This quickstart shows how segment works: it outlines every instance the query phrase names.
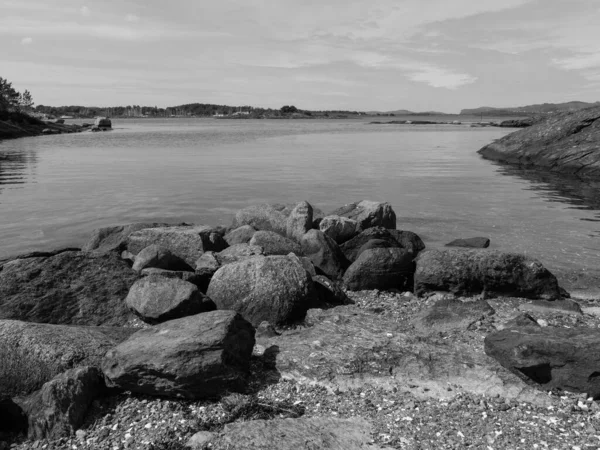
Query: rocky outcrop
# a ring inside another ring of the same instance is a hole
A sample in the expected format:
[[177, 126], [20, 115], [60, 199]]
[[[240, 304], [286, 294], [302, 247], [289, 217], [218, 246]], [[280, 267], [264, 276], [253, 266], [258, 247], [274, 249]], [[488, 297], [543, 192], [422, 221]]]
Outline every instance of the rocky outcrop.
[[206, 294], [216, 303], [218, 309], [237, 311], [247, 320], [255, 326], [266, 320], [274, 325], [289, 323], [302, 318], [315, 294], [311, 277], [296, 257], [282, 256], [261, 256], [222, 266], [213, 276]]
[[[348, 260], [352, 262], [356, 260], [360, 252], [372, 247], [364, 245], [372, 240], [385, 241], [389, 243], [391, 247], [396, 247], [405, 249], [412, 252], [415, 256], [426, 247], [418, 235], [410, 231], [392, 230], [381, 227], [373, 227], [363, 231], [355, 237], [341, 245], [341, 249]], [[380, 242], [375, 247], [384, 247]]]
[[422, 295], [428, 292], [443, 291], [450, 292], [456, 295], [472, 295], [483, 294], [488, 297], [500, 295], [553, 300], [561, 297], [561, 291], [555, 276], [548, 271], [538, 260], [521, 254], [484, 250], [456, 249], [445, 249], [443, 250], [432, 250], [421, 253], [416, 260], [417, 266], [415, 274], [415, 294]]
[[319, 229], [325, 234], [334, 240], [338, 244], [342, 244], [355, 236], [358, 232], [359, 225], [355, 220], [340, 216], [334, 215], [323, 217], [319, 224]]
[[272, 204], [261, 204], [247, 207], [237, 212], [232, 225], [233, 229], [245, 225], [249, 225], [258, 230], [272, 231], [285, 236], [287, 232], [287, 220], [290, 210], [284, 205]]
[[118, 255], [111, 253], [99, 255], [75, 251], [67, 251], [48, 256], [23, 257], [4, 263], [0, 272], [0, 319], [12, 319], [43, 323], [89, 325], [123, 326], [132, 318], [123, 301], [138, 276]]
[[515, 119], [507, 120], [500, 122], [499, 127], [508, 128], [526, 128], [531, 126], [537, 121], [533, 118], [525, 118], [521, 119]]
[[253, 227], [249, 225], [243, 225], [243, 226], [236, 228], [225, 234], [224, 239], [231, 247], [236, 244], [247, 243], [252, 239], [252, 237], [257, 230]]
[[107, 353], [102, 365], [103, 372], [112, 385], [138, 393], [179, 398], [196, 399], [216, 396], [228, 390], [238, 390], [243, 387], [255, 341], [253, 327], [238, 314], [232, 311], [214, 311], [169, 321], [137, 332], [128, 339]]
[[88, 252], [92, 251], [102, 253], [113, 252], [120, 253], [126, 249], [127, 237], [132, 233], [147, 228], [166, 227], [170, 225], [163, 223], [131, 223], [133, 224], [100, 228], [93, 231], [91, 236], [87, 242], [83, 245], [82, 250]]
[[456, 239], [446, 244], [446, 247], [455, 247], [476, 248], [488, 248], [490, 244], [490, 239], [483, 237], [474, 237], [472, 238], [460, 239]]
[[286, 255], [290, 253], [294, 253], [300, 255], [302, 254], [302, 250], [300, 244], [277, 233], [269, 231], [257, 231], [253, 236], [249, 243], [252, 246], [257, 246], [262, 248], [265, 255]]
[[413, 253], [401, 248], [372, 248], [362, 252], [346, 271], [343, 277], [343, 281], [346, 288], [354, 291], [370, 289], [386, 290], [391, 289], [409, 290], [412, 288], [415, 265], [413, 261], [414, 257]]
[[334, 280], [340, 280], [349, 264], [346, 258], [338, 245], [329, 237], [319, 230], [311, 230], [304, 235], [301, 241], [301, 246], [303, 254], [310, 259], [318, 273], [321, 273]]
[[589, 397], [600, 398], [600, 330], [587, 328], [578, 329], [549, 327], [526, 326], [507, 328], [489, 335], [485, 339], [485, 352], [511, 371], [527, 382], [549, 391], [556, 388], [575, 392], [585, 392]]
[[153, 274], [140, 279], [132, 286], [126, 299], [127, 306], [146, 323], [153, 324], [213, 310], [215, 309], [214, 303], [200, 291], [196, 285], [178, 278], [168, 278], [157, 274]]
[[390, 204], [386, 202], [378, 202], [363, 200], [364, 201], [348, 204], [328, 214], [346, 217], [354, 220], [358, 223], [358, 227], [357, 231], [361, 231], [373, 227], [380, 226], [389, 229], [396, 229], [396, 215]]
[[556, 114], [528, 128], [513, 133], [495, 141], [481, 149], [478, 153], [487, 159], [508, 163], [531, 168], [538, 168], [585, 178], [600, 178], [600, 107], [596, 106], [571, 113]]
[[304, 201], [297, 204], [291, 212], [286, 221], [286, 237], [299, 243], [305, 233], [312, 229], [313, 219], [313, 208], [308, 202]]

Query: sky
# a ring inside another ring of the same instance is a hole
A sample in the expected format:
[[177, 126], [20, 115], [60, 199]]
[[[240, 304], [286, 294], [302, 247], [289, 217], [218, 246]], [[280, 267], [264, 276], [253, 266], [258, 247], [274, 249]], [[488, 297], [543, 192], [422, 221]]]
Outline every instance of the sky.
[[548, 102], [600, 101], [600, 0], [155, 0], [0, 0], [0, 76], [11, 81], [17, 90], [30, 90], [36, 104], [104, 106], [129, 105], [170, 106], [194, 102], [279, 108], [285, 104], [312, 110], [338, 109], [368, 111], [398, 110], [458, 112], [462, 109], [483, 106], [506, 107]]

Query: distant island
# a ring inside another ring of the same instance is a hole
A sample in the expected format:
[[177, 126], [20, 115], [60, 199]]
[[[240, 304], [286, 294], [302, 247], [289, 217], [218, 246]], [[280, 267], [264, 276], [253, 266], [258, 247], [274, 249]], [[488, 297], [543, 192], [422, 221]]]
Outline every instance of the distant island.
[[591, 103], [576, 101], [561, 103], [556, 104], [550, 103], [537, 104], [518, 107], [494, 108], [496, 107], [482, 107], [471, 109], [465, 109], [461, 110], [460, 115], [472, 115], [495, 116], [521, 116], [544, 115], [568, 112], [572, 112], [591, 107], [600, 106], [600, 102]]

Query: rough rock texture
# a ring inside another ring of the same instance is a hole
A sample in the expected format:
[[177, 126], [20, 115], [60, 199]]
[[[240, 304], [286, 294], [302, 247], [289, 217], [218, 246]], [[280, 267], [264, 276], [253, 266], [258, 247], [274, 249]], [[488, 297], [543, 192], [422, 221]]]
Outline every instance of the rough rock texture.
[[348, 204], [328, 214], [342, 216], [355, 220], [358, 224], [358, 232], [372, 227], [379, 226], [390, 229], [396, 229], [396, 215], [389, 203], [385, 202], [379, 202], [364, 200], [360, 202]]
[[80, 367], [61, 374], [44, 384], [42, 388], [24, 401], [23, 407], [28, 417], [28, 436], [29, 440], [54, 439], [71, 436], [83, 424], [88, 408], [95, 399], [101, 395], [106, 388], [102, 373], [97, 367]]
[[137, 272], [141, 272], [144, 268], [155, 268], [176, 271], [191, 271], [193, 270], [187, 263], [177, 256], [172, 254], [169, 249], [153, 244], [140, 251], [135, 257], [132, 269]]
[[289, 214], [289, 210], [283, 205], [260, 204], [247, 207], [237, 212], [232, 225], [234, 229], [248, 224], [258, 230], [272, 231], [285, 236], [287, 231], [287, 218]]
[[312, 277], [316, 293], [317, 303], [312, 305], [311, 308], [321, 308], [334, 305], [345, 305], [353, 303], [343, 290], [340, 283], [333, 281], [322, 275], [317, 275]]
[[342, 250], [347, 259], [351, 262], [355, 261], [363, 247], [371, 240], [382, 240], [388, 242], [391, 247], [397, 247], [412, 251], [415, 256], [426, 247], [420, 237], [414, 233], [409, 231], [393, 230], [386, 229], [382, 227], [372, 227], [362, 232], [350, 240], [341, 245]]
[[302, 201], [297, 204], [291, 212], [286, 221], [286, 236], [294, 241], [299, 242], [304, 234], [312, 228], [313, 218], [313, 208], [308, 202]]
[[528, 167], [544, 169], [560, 173], [576, 175], [580, 177], [600, 178], [600, 107], [593, 107], [570, 113], [556, 114], [528, 128], [510, 134], [482, 148], [478, 153], [485, 158]]
[[422, 332], [429, 332], [433, 331], [446, 332], [456, 329], [467, 329], [478, 321], [484, 320], [486, 316], [494, 315], [495, 311], [486, 301], [463, 302], [455, 299], [444, 299], [439, 301], [419, 314], [413, 321], [415, 328]]
[[502, 121], [498, 126], [500, 127], [507, 128], [525, 128], [533, 125], [536, 121], [532, 118], [525, 118], [521, 119], [515, 119]]
[[265, 255], [286, 255], [290, 253], [301, 255], [302, 250], [300, 244], [277, 233], [269, 231], [257, 231], [253, 236], [249, 243], [252, 246], [257, 246], [262, 248]]
[[349, 263], [338, 245], [329, 237], [319, 230], [311, 230], [303, 236], [301, 241], [302, 253], [311, 260], [318, 273], [323, 274], [332, 279], [337, 280], [341, 279]]
[[[0, 370], [5, 375], [0, 381], [0, 392], [4, 392], [4, 383], [11, 384], [18, 384], [23, 392], [28, 393], [40, 388], [42, 384], [58, 374], [72, 368], [86, 366], [99, 366], [104, 355], [107, 351], [126, 339], [137, 330], [130, 328], [82, 326], [73, 326], [41, 324], [9, 320], [0, 320], [0, 346], [3, 350], [3, 366]], [[24, 373], [31, 375], [27, 378], [9, 379]]]
[[141, 276], [157, 275], [168, 278], [177, 278], [186, 281], [195, 285], [202, 290], [202, 286], [203, 280], [199, 275], [194, 272], [184, 271], [177, 271], [161, 269], [153, 268], [146, 268], [141, 271]]
[[344, 286], [348, 289], [356, 291], [358, 290], [377, 289], [381, 290], [394, 289], [408, 289], [412, 286], [415, 267], [413, 253], [401, 248], [372, 248], [362, 252], [346, 271], [343, 277]]
[[193, 399], [216, 396], [227, 390], [236, 390], [242, 388], [255, 341], [253, 327], [238, 314], [232, 311], [214, 311], [169, 321], [137, 332], [128, 339], [107, 353], [102, 365], [103, 372], [111, 383], [124, 389], [145, 394]]
[[189, 266], [194, 267], [197, 259], [206, 251], [214, 251], [218, 252], [226, 248], [228, 245], [218, 230], [208, 226], [176, 226], [172, 227], [150, 228], [140, 230], [130, 234], [127, 239], [127, 249], [134, 254], [137, 254], [146, 247], [150, 245], [158, 245], [171, 251], [171, 253], [183, 259]]
[[82, 251], [92, 251], [101, 253], [114, 252], [121, 253], [126, 247], [127, 237], [132, 233], [147, 228], [166, 227], [170, 224], [162, 223], [134, 223], [132, 224], [100, 228], [93, 231], [91, 237], [82, 247]]
[[126, 299], [127, 306], [146, 323], [153, 324], [213, 310], [215, 309], [215, 305], [210, 299], [200, 292], [197, 286], [193, 284], [178, 278], [168, 278], [157, 274], [153, 274], [139, 280], [132, 286]]
[[379, 239], [371, 239], [364, 244], [356, 253], [356, 258], [358, 258], [364, 251], [372, 249], [381, 248], [381, 249], [388, 248], [398, 248], [387, 240]]
[[557, 388], [569, 391], [584, 392], [595, 398], [600, 397], [600, 330], [593, 328], [581, 328], [577, 329], [567, 328], [526, 326], [509, 328], [488, 335], [485, 339], [485, 352], [494, 358], [502, 365], [528, 382], [539, 386], [546, 390]]
[[47, 257], [35, 257], [16, 259], [4, 264], [0, 271], [0, 319], [12, 319], [43, 323], [122, 326], [132, 318], [123, 301], [138, 275], [116, 254], [95, 255], [83, 252], [67, 251]]
[[234, 229], [226, 234], [225, 233], [224, 240], [231, 246], [236, 244], [247, 243], [249, 242], [253, 235], [257, 230], [253, 227], [249, 225], [244, 225]]
[[359, 226], [356, 220], [350, 219], [349, 218], [336, 215], [331, 215], [323, 218], [319, 224], [319, 229], [325, 234], [334, 240], [336, 243], [341, 244], [349, 240], [357, 234]]
[[220, 310], [231, 310], [239, 312], [243, 317], [255, 326], [266, 320], [274, 325], [278, 325], [291, 322], [302, 318], [315, 294], [311, 277], [297, 258], [286, 256], [268, 256], [253, 258], [223, 266], [215, 273], [210, 283], [207, 294], [215, 303]]
[[344, 419], [324, 417], [309, 418], [260, 420], [228, 424], [214, 441], [218, 447], [234, 450], [258, 449], [268, 450], [382, 450], [378, 445], [371, 445], [371, 425], [365, 419], [359, 418]]
[[456, 249], [446, 249], [442, 250], [432, 250], [421, 253], [416, 260], [417, 266], [415, 274], [415, 294], [420, 295], [433, 291], [447, 291], [457, 295], [471, 295], [483, 293], [487, 296], [503, 295], [520, 297], [546, 299], [551, 300], [560, 298], [561, 294], [556, 277], [547, 270], [538, 260], [521, 254], [484, 250]]
[[460, 239], [456, 239], [445, 245], [448, 247], [457, 247], [478, 248], [488, 248], [490, 244], [490, 239], [483, 237], [474, 237], [472, 238]]

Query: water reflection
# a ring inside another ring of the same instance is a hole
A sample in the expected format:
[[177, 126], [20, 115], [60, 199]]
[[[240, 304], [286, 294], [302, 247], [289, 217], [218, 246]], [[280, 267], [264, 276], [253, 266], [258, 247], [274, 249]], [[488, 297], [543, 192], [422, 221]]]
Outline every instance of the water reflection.
[[34, 174], [37, 163], [37, 154], [33, 151], [5, 151], [0, 153], [0, 193], [4, 189], [13, 185], [22, 185], [31, 182], [30, 176]]

